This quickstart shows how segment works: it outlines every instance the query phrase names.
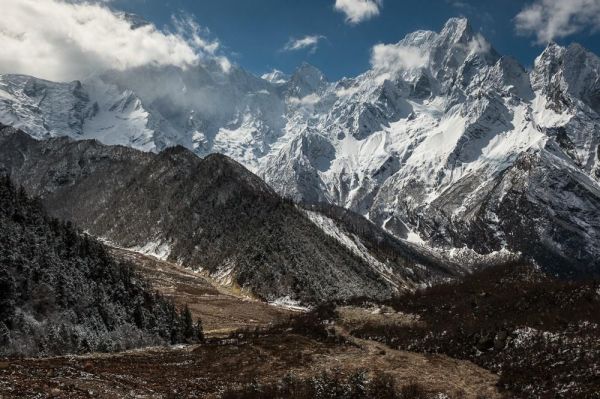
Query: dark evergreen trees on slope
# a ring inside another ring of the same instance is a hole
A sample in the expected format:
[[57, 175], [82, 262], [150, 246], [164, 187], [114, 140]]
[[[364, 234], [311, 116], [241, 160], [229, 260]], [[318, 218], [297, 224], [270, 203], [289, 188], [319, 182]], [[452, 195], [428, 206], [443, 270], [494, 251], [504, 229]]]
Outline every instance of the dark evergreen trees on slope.
[[70, 222], [62, 222], [47, 215], [39, 200], [29, 198], [23, 189], [15, 186], [8, 177], [0, 176], [0, 355], [18, 355], [39, 356], [96, 351], [115, 351], [152, 344], [195, 342], [203, 337], [194, 322], [188, 308], [178, 312], [174, 305], [152, 290], [148, 283], [137, 278], [129, 264], [117, 264], [101, 243], [77, 230]]

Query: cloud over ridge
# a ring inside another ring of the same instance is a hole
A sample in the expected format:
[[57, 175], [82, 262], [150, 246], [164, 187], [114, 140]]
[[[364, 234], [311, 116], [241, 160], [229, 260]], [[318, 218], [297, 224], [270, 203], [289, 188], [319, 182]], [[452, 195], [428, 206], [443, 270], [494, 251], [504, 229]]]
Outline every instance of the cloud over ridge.
[[377, 70], [393, 71], [405, 68], [408, 69], [417, 68], [425, 65], [428, 58], [426, 54], [423, 54], [422, 50], [416, 47], [404, 46], [393, 44], [376, 44], [371, 51], [371, 64], [374, 69]]
[[148, 65], [172, 65], [184, 68], [199, 63], [206, 57], [217, 58], [226, 69], [228, 64], [227, 58], [216, 56], [219, 45], [218, 41], [205, 40], [201, 35], [205, 32], [189, 17], [176, 18], [172, 21], [176, 29], [172, 32], [159, 30], [153, 24], [140, 24], [133, 30], [131, 21], [99, 3], [52, 0], [2, 0], [3, 17], [0, 22], [0, 73], [21, 73], [52, 80], [64, 81], [83, 77], [91, 72], [112, 69], [121, 70]]

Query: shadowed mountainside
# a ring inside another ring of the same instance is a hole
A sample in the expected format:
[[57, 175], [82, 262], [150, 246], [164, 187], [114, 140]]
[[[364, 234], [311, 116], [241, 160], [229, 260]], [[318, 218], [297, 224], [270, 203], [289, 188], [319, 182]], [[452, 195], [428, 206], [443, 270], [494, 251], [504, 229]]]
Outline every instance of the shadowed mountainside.
[[[429, 269], [415, 266], [415, 262], [408, 256], [384, 262], [393, 272], [385, 273], [325, 233], [290, 201], [284, 200], [259, 178], [226, 156], [214, 154], [202, 159], [182, 147], [170, 148], [159, 154], [145, 153], [131, 148], [105, 146], [96, 141], [75, 141], [65, 138], [38, 141], [10, 127], [4, 127], [0, 132], [0, 170], [9, 174], [32, 194], [39, 195], [50, 212], [55, 216], [75, 222], [96, 236], [104, 238], [121, 247], [136, 248], [207, 273], [217, 281], [270, 301], [281, 299], [308, 302], [365, 295], [377, 298], [389, 297], [399, 289], [409, 288], [434, 278]], [[449, 276], [453, 273], [439, 264], [435, 274]]]

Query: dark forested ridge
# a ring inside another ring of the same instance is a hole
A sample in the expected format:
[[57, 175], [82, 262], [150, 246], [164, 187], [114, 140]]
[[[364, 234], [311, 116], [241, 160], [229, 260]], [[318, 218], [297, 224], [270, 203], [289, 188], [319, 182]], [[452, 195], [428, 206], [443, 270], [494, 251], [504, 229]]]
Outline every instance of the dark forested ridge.
[[600, 289], [598, 280], [566, 282], [549, 277], [530, 265], [518, 261], [504, 265], [492, 267], [468, 276], [457, 282], [437, 285], [421, 291], [391, 300], [387, 304], [396, 311], [417, 316], [420, 323], [412, 325], [366, 325], [351, 332], [357, 336], [383, 342], [394, 348], [419, 352], [444, 354], [454, 358], [469, 360], [500, 375], [498, 386], [511, 398], [600, 398], [600, 343], [598, 339], [600, 327]]
[[77, 230], [70, 222], [62, 222], [47, 215], [39, 199], [30, 199], [24, 189], [13, 184], [7, 176], [0, 176], [0, 355], [10, 356], [15, 355], [40, 356], [97, 351], [114, 351], [153, 344], [194, 342], [202, 338], [200, 321], [195, 325], [187, 308], [180, 311], [158, 294], [146, 283], [136, 277], [130, 265], [117, 263], [107, 252], [103, 244]]
[[393, 256], [407, 261], [386, 262], [387, 255], [381, 258], [392, 271], [395, 282], [321, 230], [295, 204], [280, 197], [265, 183], [238, 163], [223, 155], [214, 154], [202, 159], [182, 147], [170, 148], [157, 155], [119, 146], [105, 146], [96, 141], [75, 141], [65, 138], [38, 141], [10, 127], [0, 128], [0, 167], [31, 193], [40, 196], [50, 213], [62, 219], [74, 221], [95, 236], [104, 237], [125, 248], [141, 247], [154, 242], [168, 248], [169, 260], [203, 270], [229, 281], [265, 300], [273, 300], [286, 297], [305, 302], [345, 298], [361, 295], [382, 298], [391, 297], [396, 291], [392, 283], [404, 286], [428, 282], [433, 274], [452, 275], [451, 271], [423, 261], [424, 267], [415, 267], [411, 252], [398, 253]]

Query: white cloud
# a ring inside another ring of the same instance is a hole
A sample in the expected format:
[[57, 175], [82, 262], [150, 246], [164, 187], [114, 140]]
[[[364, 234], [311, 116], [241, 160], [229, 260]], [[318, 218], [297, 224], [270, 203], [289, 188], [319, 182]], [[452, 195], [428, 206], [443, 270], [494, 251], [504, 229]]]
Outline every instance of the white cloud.
[[0, 73], [21, 73], [48, 79], [62, 81], [80, 78], [94, 71], [113, 69], [120, 70], [147, 65], [172, 65], [184, 68], [198, 63], [208, 57], [216, 57], [225, 70], [231, 64], [225, 57], [216, 55], [219, 48], [219, 41], [210, 41], [203, 38], [204, 31], [188, 17], [173, 20], [175, 32], [162, 31], [150, 24], [133, 29], [125, 17], [113, 12], [98, 2], [91, 2], [52, 0], [2, 0], [2, 17], [0, 21]]
[[410, 46], [404, 46], [397, 44], [377, 44], [372, 48], [371, 55], [371, 64], [374, 70], [377, 74], [376, 83], [380, 84], [385, 80], [393, 79], [399, 72], [425, 66], [428, 60], [428, 55], [418, 48]]
[[305, 106], [312, 106], [319, 102], [322, 98], [316, 94], [311, 94], [302, 98], [294, 97], [288, 99], [288, 102], [293, 105], [302, 107]]
[[535, 2], [524, 7], [522, 11], [515, 17], [515, 24], [517, 33], [526, 36], [535, 36], [537, 43], [543, 44], [559, 38], [563, 38], [582, 31], [589, 28], [594, 32], [600, 30], [600, 0], [536, 0]]
[[425, 65], [427, 58], [419, 48], [390, 44], [392, 45], [378, 44], [372, 48], [371, 57], [371, 63], [374, 69], [382, 71], [397, 71], [403, 69], [408, 69], [417, 68]]
[[349, 97], [355, 94], [360, 91], [360, 87], [351, 87], [347, 88], [342, 88], [336, 91], [335, 93], [337, 97], [342, 98]]
[[207, 28], [203, 29], [188, 15], [179, 18], [173, 15], [171, 18], [172, 22], [176, 29], [177, 36], [185, 40], [189, 43], [194, 45], [198, 48], [207, 53], [213, 55], [219, 49], [220, 43], [216, 40], [211, 42], [201, 37], [202, 34], [210, 34], [210, 32]]
[[231, 69], [232, 65], [228, 58], [224, 56], [217, 56], [219, 57], [215, 57], [219, 64], [221, 68], [225, 73], [229, 73], [230, 69]]
[[346, 22], [350, 24], [357, 24], [379, 15], [383, 4], [383, 0], [336, 0], [334, 7], [334, 9], [343, 13], [346, 15]]
[[310, 53], [314, 53], [318, 47], [320, 40], [326, 40], [326, 37], [321, 35], [313, 35], [311, 36], [307, 36], [301, 39], [297, 39], [291, 38], [282, 50], [285, 51], [295, 51], [304, 49], [311, 48]]
[[471, 7], [467, 3], [459, 1], [455, 1], [457, 2], [452, 3], [453, 6], [457, 8], [459, 8], [470, 9]]
[[471, 53], [480, 54], [484, 54], [490, 52], [492, 47], [490, 43], [486, 40], [482, 34], [478, 33], [469, 44], [469, 49]]

